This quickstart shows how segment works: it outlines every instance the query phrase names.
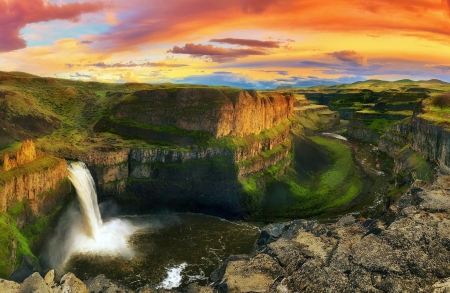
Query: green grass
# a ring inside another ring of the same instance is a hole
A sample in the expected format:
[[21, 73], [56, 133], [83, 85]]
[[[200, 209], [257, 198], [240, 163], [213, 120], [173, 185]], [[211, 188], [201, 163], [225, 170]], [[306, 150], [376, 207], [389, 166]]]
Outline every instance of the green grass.
[[414, 171], [412, 171], [412, 176], [420, 180], [428, 181], [430, 180], [433, 173], [433, 169], [430, 165], [420, 154], [411, 152], [411, 153], [408, 157], [408, 164], [412, 167]]
[[382, 134], [393, 126], [399, 120], [389, 120], [385, 118], [380, 118], [382, 119], [374, 119], [367, 127], [367, 128], [376, 132], [380, 134]]
[[[253, 175], [246, 179], [241, 179], [239, 183], [243, 186], [245, 202], [252, 207], [251, 219], [266, 221], [279, 221], [316, 215], [328, 209], [344, 206], [352, 201], [363, 188], [358, 169], [353, 161], [351, 149], [344, 143], [336, 140], [320, 137], [312, 137], [313, 141], [327, 150], [333, 162], [331, 167], [318, 174], [311, 174], [308, 180], [300, 180], [292, 165], [282, 172], [287, 161], [281, 162], [265, 171]], [[265, 183], [269, 185], [268, 192], [265, 196], [261, 195], [260, 188]]]

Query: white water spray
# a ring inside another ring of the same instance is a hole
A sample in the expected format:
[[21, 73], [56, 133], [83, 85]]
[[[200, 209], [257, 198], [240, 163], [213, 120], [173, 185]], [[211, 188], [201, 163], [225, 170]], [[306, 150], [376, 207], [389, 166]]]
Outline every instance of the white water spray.
[[122, 257], [128, 259], [134, 258], [135, 253], [126, 240], [138, 230], [147, 226], [143, 225], [135, 225], [127, 220], [119, 218], [109, 218], [103, 223], [97, 201], [94, 181], [89, 171], [84, 163], [80, 162], [71, 162], [68, 167], [70, 180], [73, 184], [76, 190], [79, 206], [75, 201], [70, 205], [61, 217], [58, 223], [54, 237], [49, 241], [46, 254], [46, 259], [49, 265], [60, 273], [64, 272], [64, 266], [71, 256], [78, 253], [83, 254], [105, 255]]
[[69, 176], [68, 177], [74, 186], [78, 197], [83, 217], [86, 234], [96, 240], [99, 234], [99, 230], [103, 223], [101, 217], [97, 200], [97, 195], [95, 189], [95, 183], [86, 165], [82, 162], [73, 162], [68, 165]]

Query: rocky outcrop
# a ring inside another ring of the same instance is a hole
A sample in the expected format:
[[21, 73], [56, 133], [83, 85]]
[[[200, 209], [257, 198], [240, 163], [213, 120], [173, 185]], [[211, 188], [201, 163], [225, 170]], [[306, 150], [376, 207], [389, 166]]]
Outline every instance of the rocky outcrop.
[[[254, 251], [250, 256], [229, 257], [211, 276], [211, 280], [215, 282], [213, 286], [220, 292], [443, 292], [448, 286], [450, 251], [448, 243], [450, 238], [450, 176], [440, 175], [432, 184], [422, 189], [412, 189], [394, 205], [390, 207], [385, 220], [371, 219], [356, 219], [351, 216], [343, 217], [335, 224], [320, 224], [314, 221], [299, 220], [287, 223], [272, 224], [263, 229]], [[250, 277], [255, 277], [259, 282], [249, 282]]]
[[20, 149], [15, 154], [13, 158], [9, 157], [8, 153], [5, 153], [3, 161], [3, 170], [6, 171], [13, 169], [28, 163], [31, 162], [37, 158], [37, 154], [35, 145], [33, 141], [31, 140], [25, 140], [22, 144]]
[[295, 98], [290, 94], [283, 95], [275, 92], [263, 92], [239, 90], [223, 90], [211, 88], [183, 88], [170, 90], [149, 90], [134, 92], [135, 99], [120, 104], [113, 111], [115, 119], [132, 121], [138, 123], [144, 123], [154, 125], [172, 126], [187, 130], [194, 131], [200, 130], [209, 132], [216, 137], [235, 136], [241, 137], [251, 134], [258, 134], [263, 130], [277, 126], [282, 120], [293, 116]]

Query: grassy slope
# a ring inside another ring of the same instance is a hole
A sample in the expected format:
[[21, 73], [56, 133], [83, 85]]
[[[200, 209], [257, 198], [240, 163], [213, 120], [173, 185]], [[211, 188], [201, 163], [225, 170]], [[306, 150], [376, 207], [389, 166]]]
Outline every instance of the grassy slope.
[[[327, 151], [332, 161], [331, 165], [321, 172], [310, 174], [309, 178], [303, 179], [296, 171], [294, 165], [289, 166], [284, 174], [278, 177], [279, 172], [283, 167], [283, 162], [273, 167], [265, 172], [254, 175], [245, 180], [241, 180], [244, 190], [252, 197], [248, 201], [253, 204], [254, 212], [252, 216], [255, 220], [274, 221], [280, 221], [288, 219], [307, 217], [318, 214], [327, 209], [333, 208], [347, 204], [361, 191], [362, 183], [359, 176], [359, 172], [353, 161], [351, 150], [346, 144], [337, 140], [320, 137], [313, 137], [312, 140]], [[271, 176], [273, 181], [266, 199], [261, 193], [258, 178], [263, 176]], [[258, 209], [257, 203], [263, 200], [262, 209]]]

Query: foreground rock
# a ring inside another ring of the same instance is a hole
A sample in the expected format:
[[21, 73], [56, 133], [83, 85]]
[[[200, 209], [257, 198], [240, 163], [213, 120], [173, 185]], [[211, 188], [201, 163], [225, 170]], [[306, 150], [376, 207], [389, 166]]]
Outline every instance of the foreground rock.
[[[0, 279], [0, 292], [3, 293], [134, 293], [134, 292], [111, 280], [106, 278], [106, 276], [102, 274], [94, 278], [91, 278], [83, 282], [72, 273], [68, 273], [63, 276], [59, 282], [55, 280], [55, 273], [53, 269], [46, 274], [44, 278], [37, 272], [34, 273], [23, 281], [21, 284], [13, 281]], [[190, 293], [212, 293], [214, 292], [212, 288], [197, 286], [196, 284], [192, 284], [184, 291]], [[143, 288], [138, 291], [138, 293], [171, 293], [163, 289], [147, 288]]]
[[350, 216], [344, 217], [334, 224], [319, 224], [314, 221], [299, 220], [287, 223], [271, 224], [263, 230], [251, 256], [232, 256], [211, 275], [215, 292], [450, 292], [450, 176], [440, 175], [433, 183], [423, 189], [414, 189], [405, 195], [394, 205], [390, 207], [385, 220], [357, 219]]
[[24, 280], [22, 284], [19, 284], [13, 281], [1, 280], [0, 278], [0, 292], [5, 293], [32, 293], [36, 292], [43, 293], [87, 293], [89, 292], [85, 284], [73, 274], [69, 273], [63, 276], [59, 282], [55, 282], [54, 277], [55, 275], [53, 269], [46, 274], [44, 278], [37, 272], [34, 273], [30, 276]]

